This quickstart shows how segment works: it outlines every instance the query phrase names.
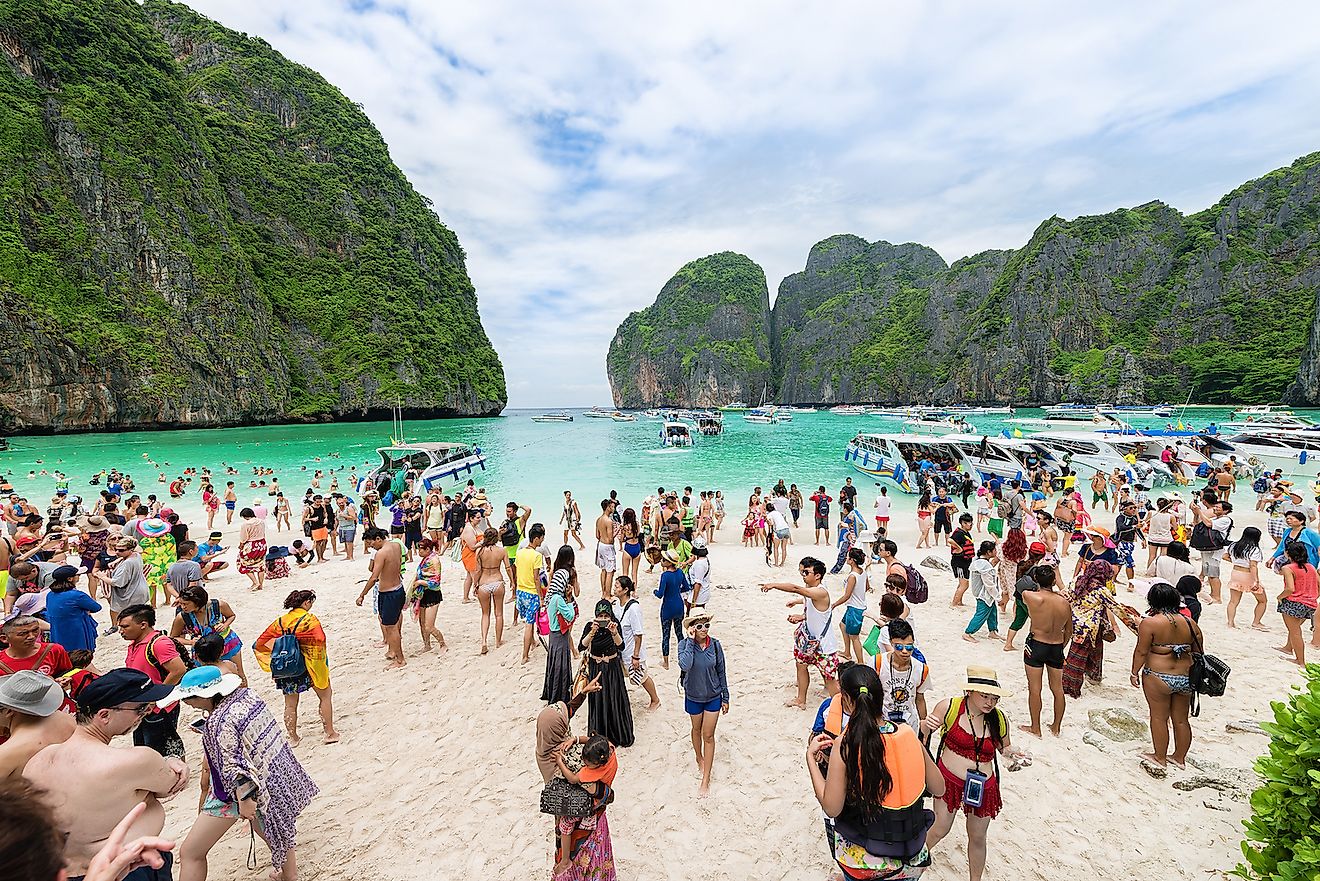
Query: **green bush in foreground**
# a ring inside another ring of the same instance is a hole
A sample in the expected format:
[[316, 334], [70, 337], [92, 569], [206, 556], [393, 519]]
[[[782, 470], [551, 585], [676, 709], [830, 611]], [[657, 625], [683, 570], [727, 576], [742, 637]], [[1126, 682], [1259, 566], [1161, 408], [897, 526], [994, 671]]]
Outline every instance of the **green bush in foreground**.
[[1247, 834], [1242, 849], [1247, 862], [1237, 867], [1235, 874], [1252, 881], [1312, 881], [1320, 877], [1320, 665], [1308, 664], [1306, 668], [1306, 685], [1296, 690], [1287, 702], [1273, 702], [1274, 722], [1262, 725], [1271, 738], [1268, 752], [1255, 761], [1255, 769], [1266, 780], [1251, 796], [1252, 816], [1244, 822]]

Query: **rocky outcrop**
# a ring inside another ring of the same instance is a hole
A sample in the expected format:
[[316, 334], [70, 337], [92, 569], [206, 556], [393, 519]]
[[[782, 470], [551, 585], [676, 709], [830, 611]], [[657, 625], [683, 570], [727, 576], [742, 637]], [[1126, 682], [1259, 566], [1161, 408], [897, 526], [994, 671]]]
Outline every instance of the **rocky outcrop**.
[[755, 403], [773, 389], [769, 329], [769, 295], [763, 270], [742, 254], [724, 252], [693, 261], [683, 267], [665, 284], [652, 307], [631, 314], [620, 326], [609, 347], [607, 366], [616, 407], [684, 406], [718, 406], [738, 399]]
[[[925, 245], [870, 242], [853, 235], [832, 236], [811, 248], [804, 271], [786, 277], [779, 287], [771, 319], [775, 398], [786, 403], [880, 402], [911, 403], [1034, 403], [1067, 400], [1122, 403], [1193, 400], [1203, 402], [1320, 401], [1320, 152], [1238, 188], [1207, 210], [1187, 216], [1160, 202], [1069, 221], [1052, 216], [1021, 249], [978, 253], [949, 265]], [[690, 350], [678, 345], [669, 357], [683, 360]]]
[[170, 1], [0, 0], [0, 100], [7, 107], [0, 156], [7, 177], [0, 189], [0, 342], [22, 356], [0, 360], [0, 424], [6, 432], [212, 425], [377, 415], [397, 404], [418, 415], [497, 414], [507, 400], [502, 367], [481, 326], [461, 247], [391, 161], [384, 140], [358, 108], [317, 74], [286, 60], [262, 41], [234, 33]]

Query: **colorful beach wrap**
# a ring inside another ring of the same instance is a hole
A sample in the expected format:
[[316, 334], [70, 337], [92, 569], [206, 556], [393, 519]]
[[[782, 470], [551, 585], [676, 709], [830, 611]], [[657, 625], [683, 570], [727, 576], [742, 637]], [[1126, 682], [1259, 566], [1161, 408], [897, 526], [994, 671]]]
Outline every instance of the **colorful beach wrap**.
[[264, 568], [267, 545], [265, 538], [257, 538], [240, 544], [237, 562], [238, 571], [245, 575], [260, 571]]
[[253, 650], [259, 664], [264, 672], [270, 672], [271, 647], [276, 639], [284, 633], [294, 633], [300, 646], [312, 685], [316, 688], [324, 689], [329, 686], [327, 642], [323, 628], [314, 614], [302, 609], [293, 609], [284, 614], [265, 629], [255, 642]]
[[177, 560], [176, 544], [173, 536], [167, 532], [163, 535], [155, 536], [140, 534], [138, 540], [144, 575], [148, 583], [151, 603], [155, 606], [158, 593], [166, 593], [168, 584], [167, 577], [168, 568]]
[[614, 865], [612, 846], [606, 814], [603, 810], [596, 818], [595, 828], [588, 833], [584, 828], [574, 831], [571, 847], [575, 849], [567, 869], [560, 873], [552, 873], [552, 881], [616, 881], [617, 875]]

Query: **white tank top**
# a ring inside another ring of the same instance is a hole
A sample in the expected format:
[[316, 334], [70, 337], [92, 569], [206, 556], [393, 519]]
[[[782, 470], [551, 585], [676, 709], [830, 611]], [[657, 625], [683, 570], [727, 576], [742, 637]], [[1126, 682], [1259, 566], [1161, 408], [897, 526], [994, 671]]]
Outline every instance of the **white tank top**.
[[866, 591], [869, 574], [869, 568], [863, 568], [861, 572], [857, 574], [853, 590], [846, 602], [846, 607], [865, 610], [867, 606]]
[[805, 622], [810, 635], [820, 640], [821, 654], [830, 654], [838, 651], [838, 637], [837, 622], [829, 609], [823, 612], [817, 610], [810, 598], [804, 598]]

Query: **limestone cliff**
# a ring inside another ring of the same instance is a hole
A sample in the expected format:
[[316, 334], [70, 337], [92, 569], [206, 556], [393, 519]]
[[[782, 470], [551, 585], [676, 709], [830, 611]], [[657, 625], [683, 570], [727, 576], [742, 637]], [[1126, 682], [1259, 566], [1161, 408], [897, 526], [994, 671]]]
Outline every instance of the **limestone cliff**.
[[[782, 402], [1027, 403], [1072, 400], [1099, 402], [1182, 401], [1190, 393], [1196, 402], [1320, 401], [1320, 156], [1318, 152], [1234, 190], [1207, 210], [1186, 216], [1159, 202], [1068, 221], [1054, 216], [1040, 225], [1022, 249], [979, 253], [948, 265], [925, 245], [870, 242], [850, 234], [830, 237], [811, 248], [804, 271], [786, 277], [779, 287], [772, 316], [773, 386]], [[691, 347], [671, 345], [671, 360], [690, 356]]]
[[744, 255], [724, 252], [693, 261], [683, 267], [665, 284], [652, 307], [631, 314], [620, 326], [609, 348], [607, 364], [615, 405], [620, 407], [681, 406], [717, 406], [738, 399], [755, 403], [773, 390], [770, 355], [768, 290], [763, 270]]
[[502, 367], [482, 328], [460, 245], [391, 161], [384, 141], [361, 110], [320, 76], [283, 58], [263, 41], [226, 30], [183, 6], [161, 0], [0, 0], [0, 276], [0, 345], [19, 356], [0, 360], [0, 422], [7, 431], [232, 424], [380, 414], [397, 402], [415, 414], [496, 414], [506, 399]]

